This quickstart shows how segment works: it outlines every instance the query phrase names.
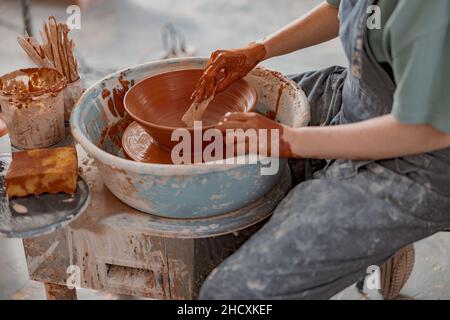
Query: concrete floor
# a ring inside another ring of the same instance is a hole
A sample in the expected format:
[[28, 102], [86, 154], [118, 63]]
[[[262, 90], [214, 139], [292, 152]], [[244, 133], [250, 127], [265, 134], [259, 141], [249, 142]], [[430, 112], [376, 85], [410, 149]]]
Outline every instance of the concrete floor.
[[[306, 12], [321, 0], [261, 0], [257, 2], [250, 0], [192, 0], [188, 1], [174, 0], [159, 1], [155, 0], [95, 0], [82, 11], [82, 22], [81, 29], [74, 32], [84, 83], [88, 85], [99, 79], [104, 75], [121, 68], [161, 58], [164, 52], [161, 37], [162, 27], [167, 23], [173, 23], [185, 36], [189, 45], [198, 49], [197, 55], [206, 56], [214, 49], [236, 47], [241, 46], [252, 40], [261, 38]], [[450, 271], [448, 257], [450, 253], [450, 233], [442, 233], [417, 244], [417, 262], [414, 272], [403, 293], [417, 299], [450, 299]], [[29, 281], [21, 240], [0, 240], [0, 299], [44, 299], [45, 295], [41, 284]], [[20, 2], [15, 0], [0, 0], [0, 74], [28, 66], [32, 66], [17, 44], [15, 39], [22, 31], [22, 24]], [[345, 65], [345, 61], [338, 39], [321, 46], [268, 61], [265, 65], [287, 74], [302, 72], [335, 64]], [[43, 20], [50, 15], [55, 15], [59, 21], [67, 19], [66, 8], [71, 1], [45, 1], [33, 0], [32, 13], [34, 30], [38, 31]], [[84, 290], [80, 290], [79, 295], [80, 299], [117, 299], [121, 297]], [[352, 287], [336, 296], [335, 299], [365, 299]], [[377, 295], [370, 295], [376, 300]]]

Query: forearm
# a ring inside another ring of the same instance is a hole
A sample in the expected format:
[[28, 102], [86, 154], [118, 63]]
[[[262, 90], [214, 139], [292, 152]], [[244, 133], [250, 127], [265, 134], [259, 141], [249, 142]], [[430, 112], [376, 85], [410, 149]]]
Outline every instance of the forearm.
[[338, 126], [320, 127], [312, 127], [290, 130], [287, 135], [291, 145], [292, 153], [303, 158], [320, 159], [371, 160], [380, 160], [429, 152], [450, 147], [450, 135], [439, 131], [427, 125], [420, 125], [416, 126], [400, 124], [392, 115], [388, 115], [359, 123]]
[[277, 56], [283, 55], [322, 43], [337, 37], [339, 32], [338, 9], [332, 6], [327, 3], [323, 3], [306, 15], [302, 17], [280, 30], [266, 38], [263, 42], [266, 48], [267, 53], [265, 59], [268, 59]]

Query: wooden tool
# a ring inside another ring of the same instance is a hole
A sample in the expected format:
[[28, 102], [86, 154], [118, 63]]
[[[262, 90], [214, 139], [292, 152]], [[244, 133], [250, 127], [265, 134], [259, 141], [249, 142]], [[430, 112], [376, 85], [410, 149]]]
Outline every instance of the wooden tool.
[[34, 41], [30, 40], [33, 38], [27, 37], [18, 37], [17, 40], [19, 44], [35, 64], [40, 67], [52, 67], [51, 63], [46, 57], [42, 47], [33, 45]]
[[198, 102], [194, 101], [191, 106], [182, 118], [182, 121], [186, 124], [188, 128], [190, 128], [194, 127], [194, 123], [195, 121], [199, 121], [201, 120], [209, 105], [212, 101], [214, 99], [214, 95], [213, 95], [207, 99], [202, 101], [203, 102]]
[[70, 30], [66, 24], [57, 22], [54, 16], [50, 16], [47, 22], [43, 22], [43, 27], [40, 33], [42, 44], [40, 44], [35, 38], [26, 36], [17, 38], [19, 44], [35, 64], [40, 67], [47, 67], [54, 68], [67, 78], [69, 84], [76, 81], [80, 78], [78, 70], [78, 64], [74, 56], [75, 43], [69, 39], [69, 34]]

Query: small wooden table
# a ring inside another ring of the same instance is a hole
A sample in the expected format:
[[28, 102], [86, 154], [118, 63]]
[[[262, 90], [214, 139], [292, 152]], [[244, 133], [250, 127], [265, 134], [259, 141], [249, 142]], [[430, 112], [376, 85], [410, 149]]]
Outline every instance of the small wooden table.
[[24, 244], [30, 278], [45, 284], [48, 299], [76, 299], [76, 291], [67, 287], [67, 280], [79, 287], [120, 294], [159, 299], [195, 299], [204, 280], [215, 267], [236, 250], [252, 235], [260, 229], [280, 200], [286, 195], [291, 185], [291, 172], [287, 172], [282, 182], [265, 197], [256, 203], [244, 209], [219, 217], [209, 219], [189, 220], [166, 219], [139, 212], [127, 206], [114, 197], [104, 185], [93, 160], [82, 149], [78, 148], [81, 174], [89, 184], [92, 195], [91, 204], [85, 213], [78, 219], [63, 229], [52, 234], [31, 239], [24, 240]]

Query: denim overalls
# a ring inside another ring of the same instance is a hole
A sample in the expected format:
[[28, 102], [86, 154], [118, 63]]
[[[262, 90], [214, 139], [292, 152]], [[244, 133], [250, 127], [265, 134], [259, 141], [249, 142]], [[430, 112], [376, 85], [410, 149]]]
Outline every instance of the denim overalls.
[[[364, 277], [369, 266], [380, 265], [402, 247], [431, 235], [450, 226], [450, 149], [433, 153], [380, 161], [310, 161], [308, 167], [307, 180], [298, 184], [277, 208], [271, 220], [236, 253], [215, 270], [202, 288], [201, 298], [208, 299], [327, 299]], [[335, 125], [358, 122], [391, 113], [396, 86], [390, 75], [376, 60], [370, 48], [367, 37], [367, 9], [375, 0], [343, 0], [340, 7], [340, 36], [350, 65], [348, 69], [334, 67], [293, 77], [307, 94], [311, 104], [312, 125]], [[294, 177], [305, 176], [301, 162], [291, 161]]]

